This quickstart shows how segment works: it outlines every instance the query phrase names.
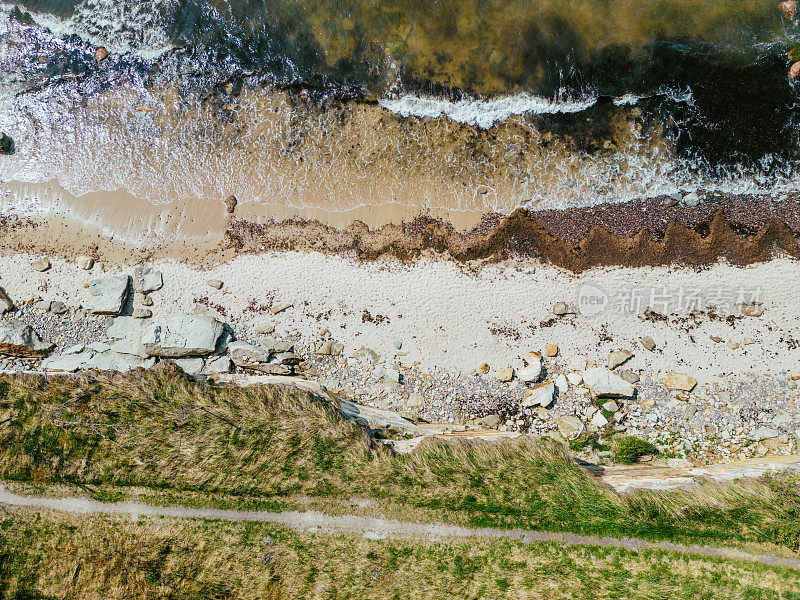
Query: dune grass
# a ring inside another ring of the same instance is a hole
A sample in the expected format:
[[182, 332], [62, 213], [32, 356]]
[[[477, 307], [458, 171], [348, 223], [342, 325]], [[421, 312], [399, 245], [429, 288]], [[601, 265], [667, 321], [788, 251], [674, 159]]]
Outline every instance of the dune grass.
[[136, 486], [169, 492], [212, 494], [286, 504], [300, 498], [333, 503], [354, 497], [374, 499], [420, 518], [429, 516], [474, 526], [498, 526], [691, 541], [775, 542], [798, 550], [800, 510], [800, 481], [796, 478], [769, 479], [724, 486], [709, 484], [697, 491], [667, 493], [643, 492], [620, 497], [576, 466], [565, 449], [551, 441], [530, 438], [499, 444], [465, 442], [425, 443], [409, 455], [397, 455], [372, 438], [369, 430], [347, 418], [329, 403], [283, 387], [230, 388], [196, 382], [172, 366], [127, 374], [95, 373], [72, 377], [7, 376], [0, 378], [0, 478], [13, 481], [126, 487]]
[[509, 541], [487, 540], [420, 541], [370, 540], [359, 537], [300, 533], [269, 524], [141, 518], [136, 521], [105, 515], [81, 516], [13, 509], [0, 516], [0, 597], [22, 599], [71, 598], [92, 599], [275, 599], [444, 599], [533, 598], [572, 599], [757, 599], [800, 600], [800, 572], [733, 560], [704, 558], [663, 551], [631, 551], [590, 546], [564, 548], [554, 544], [525, 545]]

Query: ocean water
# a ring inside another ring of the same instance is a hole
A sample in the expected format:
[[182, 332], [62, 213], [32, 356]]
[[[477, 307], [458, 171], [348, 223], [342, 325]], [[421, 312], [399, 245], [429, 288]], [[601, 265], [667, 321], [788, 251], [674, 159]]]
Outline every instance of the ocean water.
[[[796, 25], [783, 18], [772, 1], [649, 0], [443, 0], [439, 2], [342, 0], [22, 0], [0, 3], [0, 130], [15, 139], [15, 154], [0, 157], [0, 182], [56, 183], [76, 196], [120, 190], [158, 206], [186, 199], [216, 202], [234, 192], [241, 201], [336, 211], [393, 204], [461, 211], [501, 211], [590, 205], [696, 189], [760, 194], [797, 188], [800, 153], [796, 82], [788, 76], [789, 52], [800, 38]], [[0, 202], [3, 211], [42, 210], [33, 198], [11, 196]], [[100, 45], [111, 53], [101, 64], [93, 56]]]

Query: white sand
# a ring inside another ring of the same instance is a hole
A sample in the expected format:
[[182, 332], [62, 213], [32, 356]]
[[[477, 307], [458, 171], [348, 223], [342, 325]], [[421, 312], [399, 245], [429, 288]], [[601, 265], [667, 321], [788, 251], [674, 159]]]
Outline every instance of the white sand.
[[[393, 342], [399, 339], [410, 354], [406, 361], [419, 361], [423, 371], [441, 367], [454, 373], [470, 373], [484, 360], [494, 367], [520, 364], [520, 356], [530, 350], [543, 351], [547, 343], [559, 344], [563, 358], [578, 353], [601, 362], [610, 350], [629, 349], [636, 355], [625, 367], [655, 371], [680, 370], [708, 383], [720, 374], [747, 372], [763, 374], [800, 370], [800, 342], [792, 349], [791, 339], [800, 340], [800, 268], [795, 261], [780, 259], [742, 269], [721, 264], [702, 271], [665, 268], [629, 269], [596, 269], [579, 277], [551, 267], [507, 263], [485, 267], [476, 275], [453, 263], [423, 260], [411, 266], [389, 261], [366, 264], [316, 253], [289, 252], [240, 257], [204, 272], [173, 261], [155, 265], [164, 272], [165, 288], [152, 294], [155, 312], [216, 312], [193, 301], [203, 297], [227, 310], [224, 319], [239, 329], [252, 324], [257, 315], [245, 310], [251, 302], [269, 305], [272, 295], [279, 302], [293, 302], [295, 306], [274, 317], [277, 336], [294, 332], [310, 337], [326, 326], [349, 354], [365, 345], [384, 355], [395, 353]], [[585, 284], [596, 285], [608, 292], [639, 287], [647, 296], [650, 287], [672, 290], [699, 288], [760, 289], [760, 298], [766, 310], [761, 317], [747, 317], [734, 324], [705, 319], [690, 334], [673, 325], [643, 321], [633, 313], [567, 317], [544, 329], [538, 324], [552, 317], [552, 305], [559, 301], [575, 302], [578, 289]], [[118, 273], [120, 269], [80, 271], [74, 263], [55, 259], [50, 271], [39, 274], [29, 266], [33, 256], [0, 257], [0, 284], [15, 301], [34, 295], [75, 305], [88, 299], [82, 284], [96, 277]], [[748, 336], [757, 342], [734, 349], [708, 339], [712, 334], [741, 343]], [[653, 337], [663, 352], [647, 352], [637, 341], [646, 334]], [[492, 334], [491, 327], [515, 329], [520, 338]], [[364, 311], [387, 318], [382, 324], [361, 321]], [[213, 289], [205, 282], [212, 278], [226, 282], [222, 290]]]

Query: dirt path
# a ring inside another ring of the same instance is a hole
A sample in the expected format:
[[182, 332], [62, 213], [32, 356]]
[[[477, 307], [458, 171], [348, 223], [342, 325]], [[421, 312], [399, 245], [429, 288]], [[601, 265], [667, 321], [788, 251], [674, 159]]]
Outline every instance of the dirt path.
[[730, 548], [677, 544], [666, 542], [654, 542], [633, 538], [616, 538], [524, 530], [520, 529], [472, 528], [439, 523], [423, 524], [380, 518], [352, 515], [332, 516], [316, 511], [288, 512], [249, 511], [180, 507], [165, 507], [129, 502], [116, 504], [104, 503], [82, 498], [45, 498], [15, 495], [0, 485], [0, 504], [12, 506], [61, 511], [76, 514], [105, 514], [128, 515], [133, 518], [144, 517], [192, 518], [231, 521], [252, 521], [279, 524], [300, 531], [315, 533], [342, 533], [359, 535], [372, 540], [393, 537], [434, 541], [449, 538], [493, 538], [519, 541], [526, 544], [540, 542], [555, 542], [564, 545], [591, 545], [638, 550], [654, 549], [756, 562], [762, 564], [787, 567], [800, 570], [800, 560], [769, 555], [757, 555]]

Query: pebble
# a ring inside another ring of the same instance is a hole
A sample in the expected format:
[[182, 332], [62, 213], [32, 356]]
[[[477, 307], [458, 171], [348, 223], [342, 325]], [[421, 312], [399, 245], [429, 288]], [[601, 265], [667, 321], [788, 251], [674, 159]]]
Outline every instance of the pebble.
[[564, 302], [558, 302], [554, 304], [552, 311], [554, 315], [558, 316], [562, 316], [575, 313], [575, 308], [569, 305]]
[[494, 376], [498, 381], [503, 382], [508, 382], [512, 381], [514, 377], [515, 371], [513, 367], [507, 367], [496, 370]]
[[682, 202], [685, 206], [690, 207], [695, 207], [701, 204], [701, 200], [699, 196], [696, 192], [692, 192], [687, 194], [682, 198]]
[[219, 290], [223, 287], [224, 283], [223, 281], [216, 279], [210, 279], [205, 283], [211, 287], [216, 289]]
[[664, 380], [664, 384], [669, 390], [678, 391], [685, 391], [689, 392], [693, 390], [698, 383], [696, 379], [686, 374], [675, 372], [668, 372]]
[[269, 309], [272, 314], [276, 315], [284, 311], [293, 306], [293, 303], [279, 303], [275, 304]]
[[35, 270], [41, 272], [46, 271], [51, 268], [51, 264], [49, 258], [44, 258], [33, 261], [30, 266]]
[[140, 307], [136, 307], [132, 312], [131, 316], [136, 319], [144, 319], [152, 317], [154, 315], [150, 309]]
[[229, 214], [233, 214], [235, 211], [238, 202], [236, 197], [233, 195], [231, 195], [226, 198], [224, 202], [226, 206], [226, 212]]
[[84, 256], [79, 256], [76, 261], [78, 267], [83, 270], [91, 270], [94, 265], [94, 260], [92, 257]]
[[107, 59], [109, 55], [107, 49], [101, 46], [96, 49], [95, 54], [95, 60], [100, 63]]
[[478, 373], [482, 375], [485, 375], [489, 373], [491, 368], [489, 364], [487, 363], [482, 363], [477, 369]]
[[612, 370], [628, 361], [629, 359], [633, 357], [632, 353], [626, 350], [621, 350], [612, 352], [608, 356], [608, 368]]
[[559, 353], [559, 347], [555, 344], [548, 344], [546, 348], [546, 355], [549, 357], [556, 357]]
[[55, 314], [60, 315], [67, 313], [69, 310], [66, 304], [59, 301], [55, 301], [50, 304], [50, 311]]
[[149, 295], [145, 294], [139, 294], [137, 297], [139, 298], [139, 302], [140, 302], [142, 306], [149, 307], [153, 305], [153, 301], [151, 297]]
[[620, 377], [629, 383], [634, 384], [640, 382], [640, 376], [633, 371], [627, 369], [620, 372]]
[[654, 351], [656, 344], [652, 337], [648, 336], [644, 336], [640, 341], [641, 345], [649, 351]]

